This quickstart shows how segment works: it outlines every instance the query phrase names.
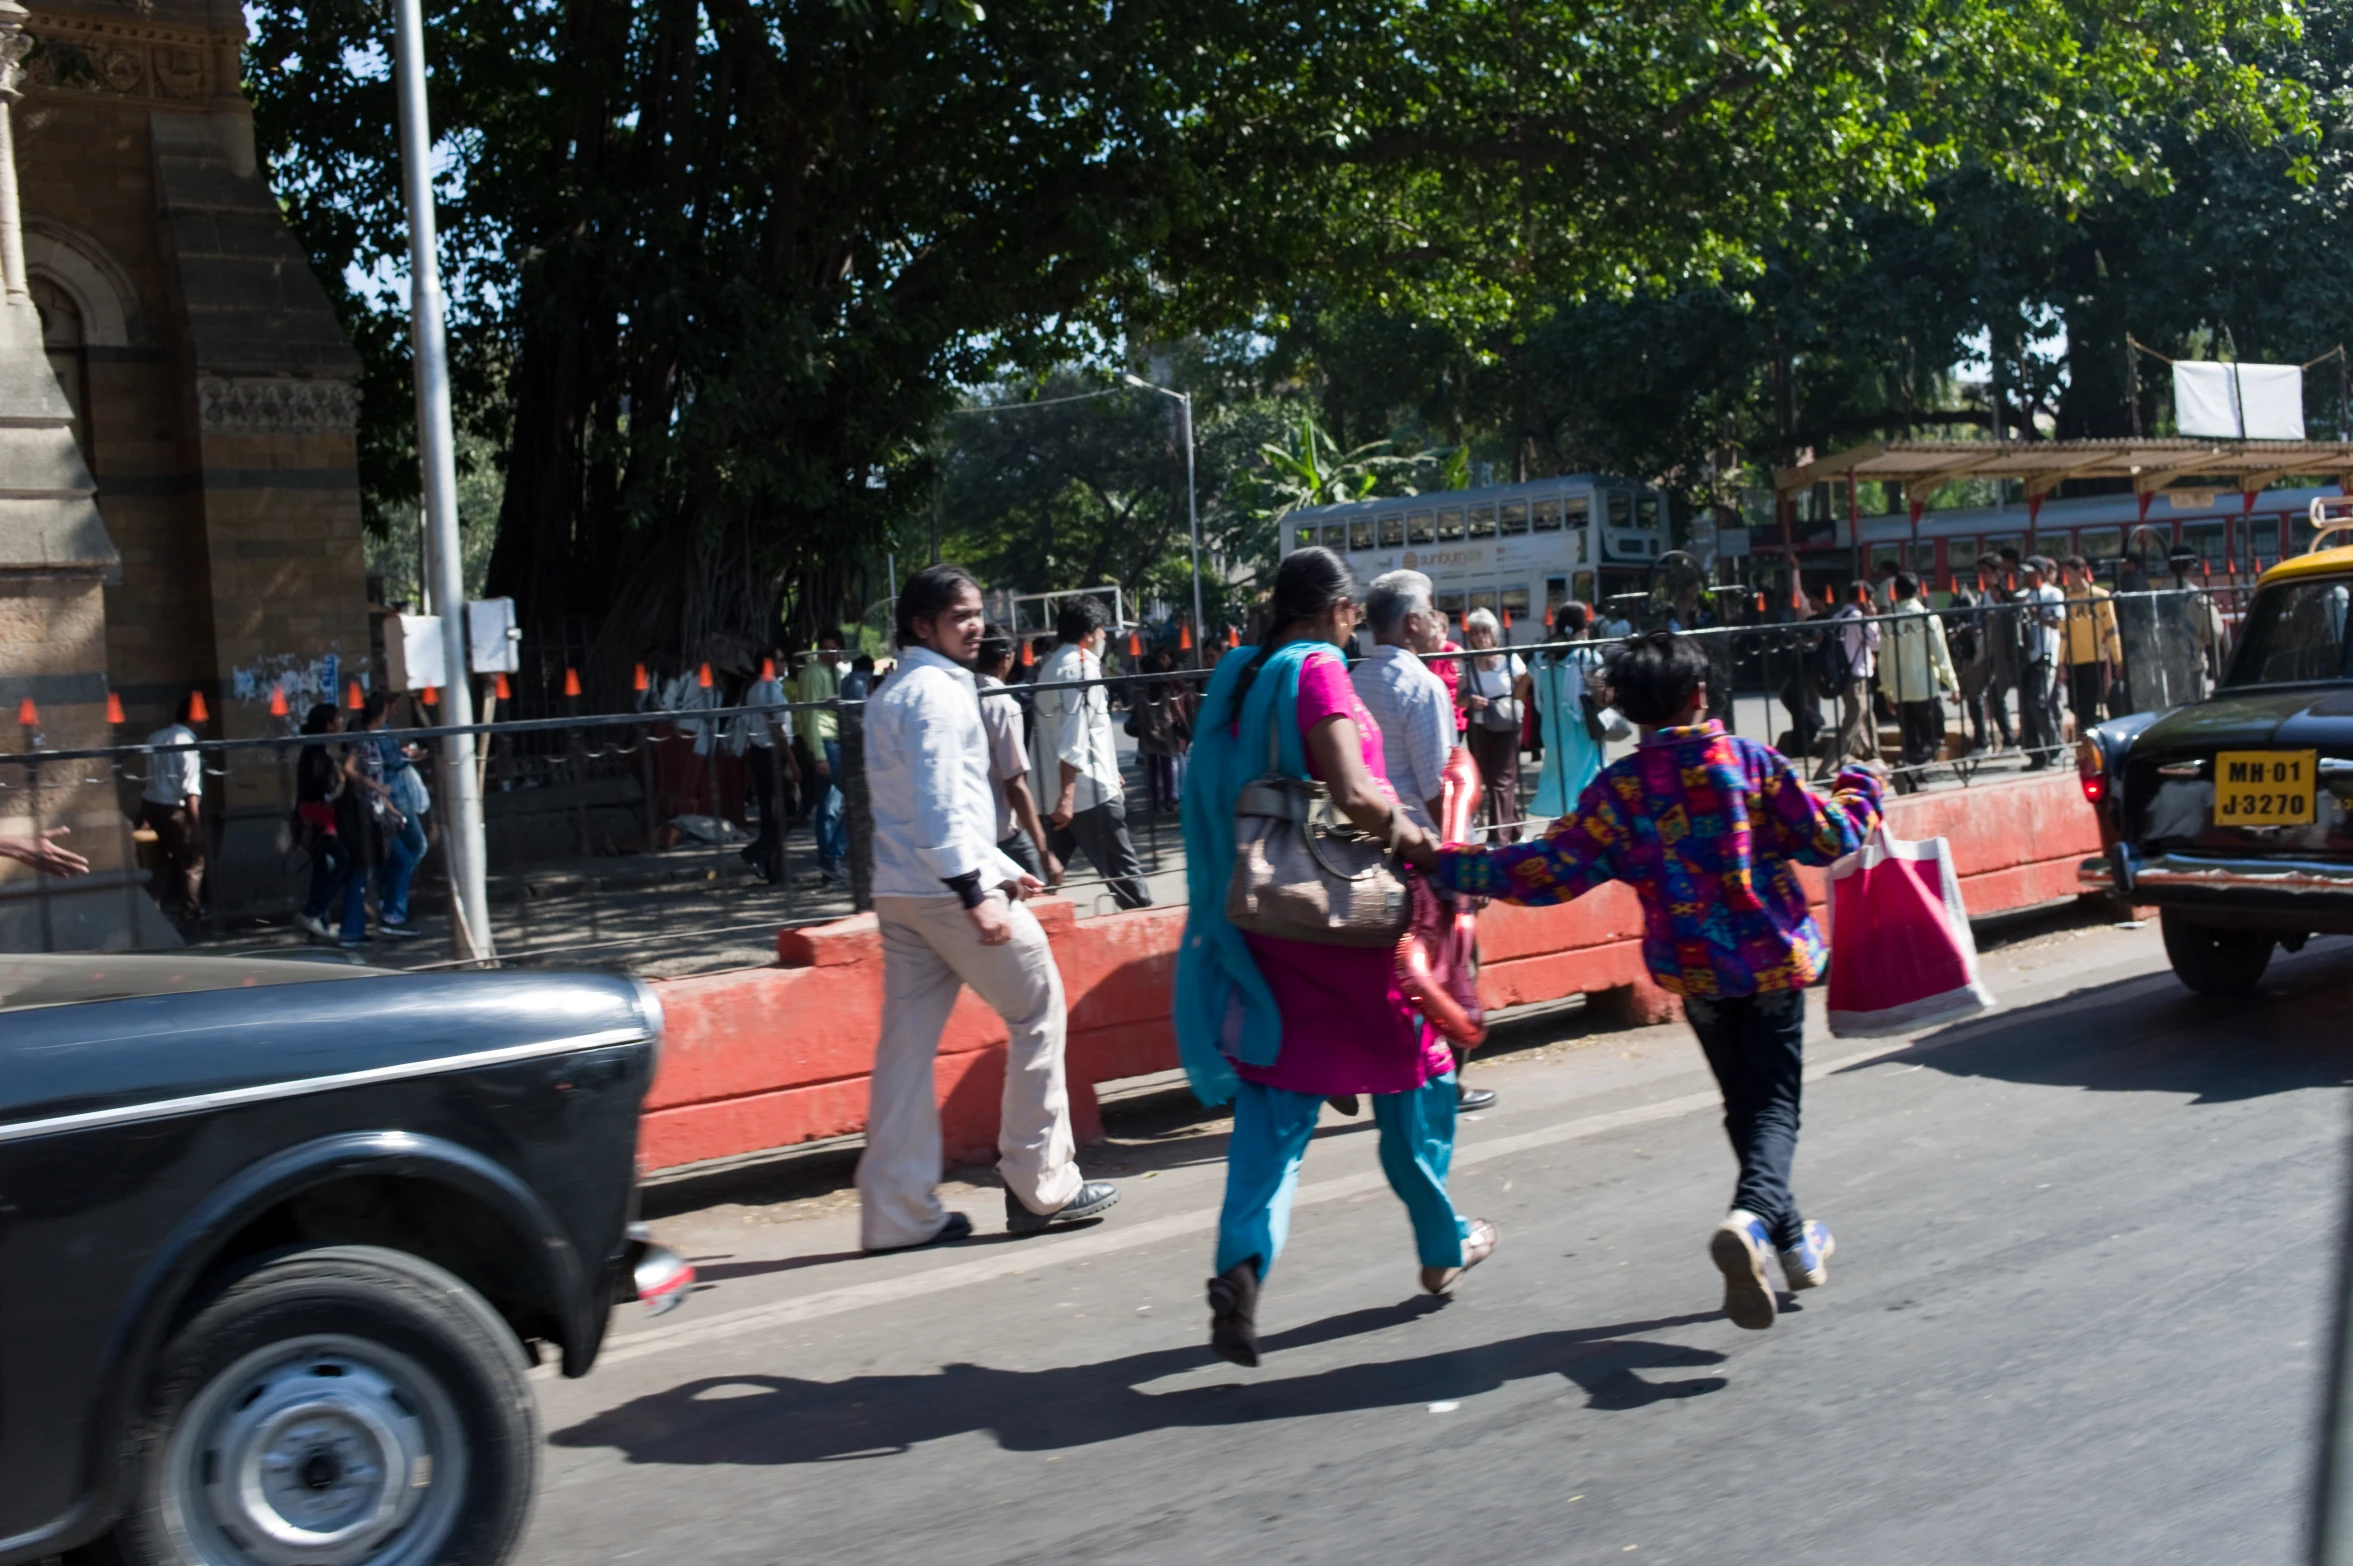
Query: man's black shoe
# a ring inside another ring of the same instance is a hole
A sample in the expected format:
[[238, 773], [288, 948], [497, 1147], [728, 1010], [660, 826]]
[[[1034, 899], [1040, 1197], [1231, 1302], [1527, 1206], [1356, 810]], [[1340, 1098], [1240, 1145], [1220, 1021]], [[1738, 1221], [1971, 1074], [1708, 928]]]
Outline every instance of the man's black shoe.
[[950, 1212], [940, 1229], [928, 1239], [901, 1246], [866, 1247], [867, 1254], [887, 1254], [958, 1242], [970, 1237], [973, 1232], [973, 1225], [969, 1217], [961, 1212]]
[[1109, 1182], [1085, 1182], [1071, 1200], [1051, 1214], [1041, 1215], [1032, 1211], [1009, 1190], [1005, 1191], [1006, 1225], [1009, 1234], [1028, 1235], [1042, 1232], [1053, 1223], [1073, 1221], [1097, 1216], [1117, 1203], [1119, 1196], [1117, 1186]]
[[1498, 1095], [1492, 1090], [1458, 1085], [1458, 1113], [1476, 1112], [1492, 1107], [1495, 1103]]

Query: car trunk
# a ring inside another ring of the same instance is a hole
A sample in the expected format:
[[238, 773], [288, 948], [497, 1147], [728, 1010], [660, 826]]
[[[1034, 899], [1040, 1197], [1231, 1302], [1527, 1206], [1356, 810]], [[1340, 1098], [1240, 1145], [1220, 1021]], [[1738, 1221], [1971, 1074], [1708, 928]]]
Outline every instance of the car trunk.
[[2222, 692], [2209, 701], [2174, 711], [2140, 734], [2131, 745], [2122, 782], [2122, 818], [2128, 838], [2141, 848], [2235, 856], [2284, 855], [2353, 859], [2353, 823], [2346, 806], [2353, 797], [2353, 779], [2329, 780], [2346, 793], [2334, 793], [2329, 783], [2314, 781], [2313, 820], [2309, 825], [2232, 826], [2216, 818], [2216, 757], [2233, 752], [2289, 753], [2312, 751], [2319, 760], [2353, 760], [2353, 684], [2342, 681]]

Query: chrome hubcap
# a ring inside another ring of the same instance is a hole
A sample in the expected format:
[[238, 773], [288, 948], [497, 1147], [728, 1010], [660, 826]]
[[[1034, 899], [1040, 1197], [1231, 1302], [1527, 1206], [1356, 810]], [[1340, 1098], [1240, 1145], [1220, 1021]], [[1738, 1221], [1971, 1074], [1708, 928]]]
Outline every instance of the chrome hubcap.
[[463, 1470], [462, 1437], [447, 1397], [413, 1362], [381, 1345], [336, 1336], [271, 1344], [214, 1378], [191, 1402], [169, 1456], [168, 1514], [195, 1558], [222, 1566], [383, 1566], [427, 1559], [448, 1531]]

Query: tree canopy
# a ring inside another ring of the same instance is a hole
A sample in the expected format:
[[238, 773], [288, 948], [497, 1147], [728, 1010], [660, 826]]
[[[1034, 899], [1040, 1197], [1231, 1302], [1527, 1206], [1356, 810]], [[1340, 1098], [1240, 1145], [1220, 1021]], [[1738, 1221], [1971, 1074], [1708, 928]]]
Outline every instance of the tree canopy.
[[[2297, 13], [2267, 0], [1354, 0], [1005, 0], [987, 6], [834, 0], [444, 0], [427, 17], [464, 415], [497, 452], [506, 483], [490, 585], [517, 596], [528, 623], [572, 619], [600, 626], [602, 665], [754, 645], [781, 608], [807, 626], [869, 596], [863, 574], [897, 527], [929, 509], [942, 418], [971, 390], [1198, 334], [1241, 331], [1270, 346], [1262, 391], [1303, 364], [1402, 335], [1448, 369], [1440, 420], [1525, 442], [1546, 376], [1574, 380], [1612, 310], [1628, 343], [1653, 342], [1645, 311], [1682, 314], [1668, 377], [1698, 379], [1758, 362], [1744, 347], [1709, 356], [1710, 323], [1767, 319], [1777, 278], [1839, 279], [1866, 297], [1874, 234], [1951, 245], [1942, 205], [1972, 180], [2048, 225], [2111, 200], [2183, 200], [2175, 164], [2211, 145], [2309, 179], [2316, 167], [2304, 90], [2274, 62], [2298, 49]], [[295, 227], [332, 283], [368, 362], [364, 479], [379, 506], [414, 494], [398, 279], [401, 243], [384, 13], [361, 0], [256, 0], [249, 68], [263, 143]], [[1324, 408], [1325, 427], [1343, 446], [1391, 432]]]

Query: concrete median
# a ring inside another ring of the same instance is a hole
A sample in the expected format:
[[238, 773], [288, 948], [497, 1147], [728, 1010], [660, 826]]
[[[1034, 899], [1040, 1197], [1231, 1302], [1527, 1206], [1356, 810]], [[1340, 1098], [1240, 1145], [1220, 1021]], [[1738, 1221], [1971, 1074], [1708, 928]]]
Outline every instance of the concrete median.
[[[648, 1170], [668, 1169], [862, 1131], [882, 998], [882, 951], [872, 915], [779, 932], [777, 966], [665, 981], [659, 987], [669, 1021], [668, 1040], [643, 1127], [642, 1158]], [[1082, 1142], [1100, 1136], [1097, 1085], [1171, 1068], [1177, 1063], [1168, 1002], [1185, 910], [1166, 906], [1083, 919], [1061, 898], [1032, 904], [1053, 945], [1070, 1004], [1068, 1066], [1075, 1123]], [[2076, 896], [2078, 861], [2101, 848], [2098, 825], [2071, 772], [1891, 800], [1889, 826], [1901, 838], [1948, 837], [1972, 915], [1985, 916]], [[1640, 963], [1640, 907], [1629, 888], [1613, 886], [1554, 909], [1491, 906], [1481, 918], [1482, 994], [1491, 1009], [1586, 996], [1629, 1025], [1672, 1017], [1675, 1000], [1651, 984]], [[951, 1161], [992, 1158], [1006, 1034], [996, 1015], [966, 991], [943, 1034], [936, 1071], [945, 1147]], [[1823, 877], [1808, 871], [1809, 893], [1819, 902]]]

